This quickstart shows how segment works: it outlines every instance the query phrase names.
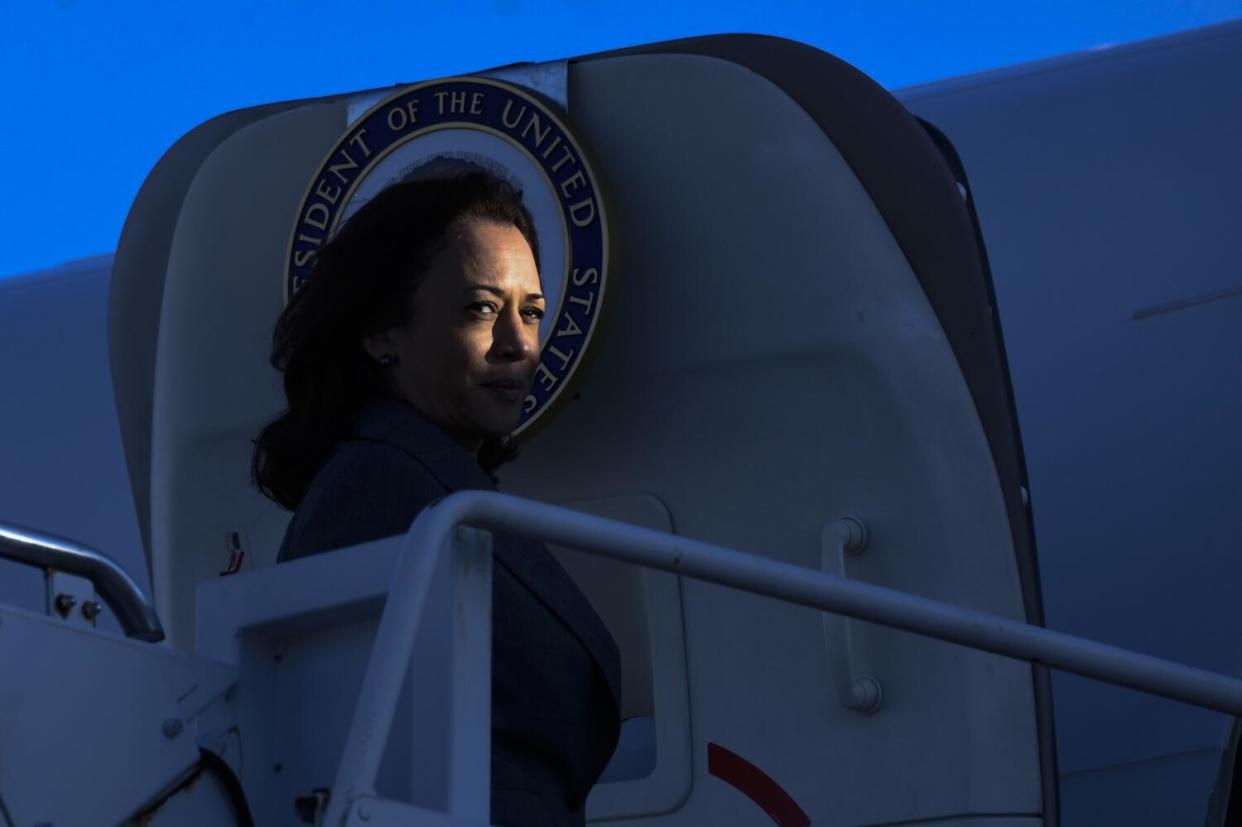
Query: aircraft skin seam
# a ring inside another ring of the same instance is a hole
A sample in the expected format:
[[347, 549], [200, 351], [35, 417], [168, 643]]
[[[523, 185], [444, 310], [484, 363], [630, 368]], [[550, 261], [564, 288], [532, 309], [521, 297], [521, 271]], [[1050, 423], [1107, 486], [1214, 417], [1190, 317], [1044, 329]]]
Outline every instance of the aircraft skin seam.
[[1133, 321], [1141, 321], [1155, 316], [1168, 314], [1193, 307], [1230, 298], [1242, 296], [1242, 285], [1240, 285], [1151, 306], [1134, 311], [1131, 317]]

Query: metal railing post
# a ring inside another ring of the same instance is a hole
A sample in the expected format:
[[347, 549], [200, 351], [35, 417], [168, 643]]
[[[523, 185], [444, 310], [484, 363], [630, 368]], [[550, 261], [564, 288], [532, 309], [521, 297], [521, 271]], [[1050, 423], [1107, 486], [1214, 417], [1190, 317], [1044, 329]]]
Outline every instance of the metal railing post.
[[490, 814], [491, 539], [486, 533], [463, 527], [444, 510], [435, 506], [425, 509], [405, 536], [329, 801], [324, 821], [328, 826], [342, 824], [354, 799], [375, 796], [375, 783], [437, 564], [444, 552], [454, 555], [453, 646], [451, 657], [449, 787], [447, 801], [451, 813], [460, 818], [476, 818], [486, 824]]
[[492, 537], [485, 531], [463, 527], [457, 529], [453, 553], [454, 583], [450, 697], [448, 813], [467, 822], [490, 823], [491, 682], [492, 610]]

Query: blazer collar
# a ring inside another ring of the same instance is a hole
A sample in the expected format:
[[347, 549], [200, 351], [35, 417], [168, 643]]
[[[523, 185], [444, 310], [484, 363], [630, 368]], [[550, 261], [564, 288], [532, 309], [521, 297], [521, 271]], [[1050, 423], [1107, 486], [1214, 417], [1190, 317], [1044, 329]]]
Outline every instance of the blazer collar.
[[360, 412], [352, 435], [354, 439], [385, 442], [398, 448], [415, 458], [449, 490], [495, 489], [494, 480], [485, 473], [468, 451], [411, 405], [401, 400], [389, 399], [369, 403]]

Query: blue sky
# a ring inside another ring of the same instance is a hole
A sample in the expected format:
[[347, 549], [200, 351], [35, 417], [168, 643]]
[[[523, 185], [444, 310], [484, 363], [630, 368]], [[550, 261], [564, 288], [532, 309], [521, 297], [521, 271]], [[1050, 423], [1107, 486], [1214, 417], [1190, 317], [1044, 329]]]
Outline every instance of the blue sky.
[[171, 144], [196, 125], [221, 112], [250, 105], [420, 80], [525, 60], [545, 60], [673, 38], [724, 32], [768, 33], [800, 40], [842, 57], [891, 88], [1242, 18], [1242, 0], [1047, 0], [1043, 2], [772, 0], [765, 2], [655, 3], [638, 0], [493, 0], [433, 3], [218, 0], [208, 3], [101, 0], [0, 0], [0, 59], [5, 125], [0, 143], [9, 188], [0, 205], [5, 244], [0, 249], [0, 276], [32, 271], [72, 259], [114, 250], [128, 207], [148, 171]]

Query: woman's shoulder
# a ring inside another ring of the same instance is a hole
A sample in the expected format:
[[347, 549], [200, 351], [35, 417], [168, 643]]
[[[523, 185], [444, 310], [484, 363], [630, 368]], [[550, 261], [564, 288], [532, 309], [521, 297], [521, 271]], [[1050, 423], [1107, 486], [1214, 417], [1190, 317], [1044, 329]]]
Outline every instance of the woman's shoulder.
[[352, 439], [340, 443], [316, 475], [291, 520], [278, 559], [286, 560], [404, 533], [420, 511], [436, 499], [448, 493], [448, 489], [416, 457], [388, 443], [361, 439]]
[[325, 494], [352, 490], [386, 488], [394, 485], [424, 487], [442, 494], [445, 488], [434, 473], [416, 456], [396, 445], [383, 441], [360, 438], [351, 438], [338, 444], [313, 480], [307, 496], [318, 487]]

